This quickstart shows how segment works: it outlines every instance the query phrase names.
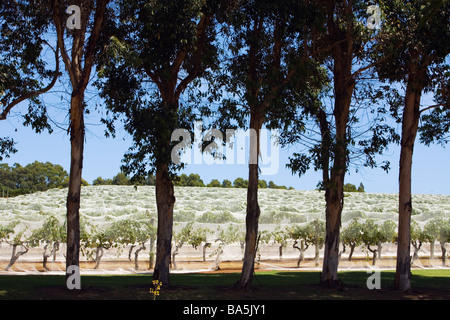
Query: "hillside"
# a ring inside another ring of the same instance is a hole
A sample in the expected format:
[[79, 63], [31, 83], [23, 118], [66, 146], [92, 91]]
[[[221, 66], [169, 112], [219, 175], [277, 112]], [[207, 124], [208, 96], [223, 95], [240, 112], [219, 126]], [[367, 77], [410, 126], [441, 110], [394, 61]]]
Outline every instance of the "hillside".
[[[136, 188], [132, 186], [84, 186], [82, 190], [81, 205], [81, 216], [98, 224], [110, 222], [125, 218], [143, 219], [156, 216], [155, 190], [153, 186], [140, 186]], [[217, 224], [228, 222], [245, 222], [246, 189], [236, 188], [175, 187], [176, 201], [174, 212], [174, 222], [202, 221]], [[275, 189], [259, 189], [259, 196], [261, 211], [260, 223], [266, 225], [308, 222], [317, 218], [324, 219], [324, 211], [325, 205], [323, 192]], [[50, 214], [64, 220], [67, 189], [52, 189], [47, 191], [10, 198], [0, 198], [0, 224], [4, 225], [17, 219], [25, 226], [32, 228], [38, 225]], [[344, 225], [355, 218], [370, 218], [378, 220], [397, 219], [397, 198], [396, 194], [346, 193], [342, 222]], [[450, 217], [450, 196], [442, 195], [413, 195], [413, 219], [422, 224], [433, 217]]]

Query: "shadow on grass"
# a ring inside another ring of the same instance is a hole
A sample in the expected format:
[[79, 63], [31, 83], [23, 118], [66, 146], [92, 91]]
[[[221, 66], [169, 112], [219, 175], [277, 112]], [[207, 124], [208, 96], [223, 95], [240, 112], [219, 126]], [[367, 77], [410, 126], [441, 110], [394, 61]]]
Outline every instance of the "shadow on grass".
[[[253, 283], [253, 289], [249, 291], [237, 291], [230, 288], [239, 278], [239, 273], [174, 274], [171, 275], [171, 286], [163, 285], [158, 300], [343, 300], [396, 300], [427, 299], [431, 300], [450, 299], [450, 270], [420, 270], [413, 273], [412, 283], [413, 291], [408, 293], [393, 290], [395, 271], [380, 271], [380, 278], [381, 290], [369, 290], [366, 284], [368, 277], [372, 274], [363, 271], [339, 272], [339, 278], [345, 285], [339, 289], [329, 289], [319, 286], [319, 272], [286, 272], [272, 271], [256, 273]], [[9, 275], [0, 277], [0, 299], [17, 300], [68, 300], [72, 299], [93, 300], [114, 300], [118, 299], [139, 300], [150, 300], [154, 298], [149, 292], [152, 275], [104, 275], [100, 276], [92, 275], [83, 275], [81, 280], [82, 290], [69, 290], [65, 288], [65, 277], [52, 275], [30, 275], [24, 276]]]

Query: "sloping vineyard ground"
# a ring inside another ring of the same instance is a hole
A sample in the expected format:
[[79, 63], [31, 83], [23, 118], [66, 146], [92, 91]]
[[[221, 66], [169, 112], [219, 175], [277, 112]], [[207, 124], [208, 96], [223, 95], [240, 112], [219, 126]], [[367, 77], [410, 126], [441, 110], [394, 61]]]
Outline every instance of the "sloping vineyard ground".
[[[219, 265], [221, 272], [240, 271], [243, 250], [241, 243], [244, 233], [246, 190], [234, 188], [217, 188], [177, 187], [175, 191], [177, 197], [174, 215], [176, 233], [188, 225], [198, 228], [208, 229], [206, 250], [204, 242], [195, 248], [187, 243], [180, 247], [176, 256], [173, 272], [215, 271]], [[155, 192], [154, 187], [112, 186], [89, 186], [82, 189], [81, 215], [83, 220], [99, 229], [121, 220], [147, 221], [156, 217]], [[261, 211], [260, 230], [269, 233], [294, 225], [304, 225], [316, 219], [324, 220], [324, 211], [325, 205], [322, 192], [272, 189], [260, 189], [259, 194]], [[16, 233], [23, 233], [24, 239], [36, 229], [41, 227], [47, 217], [54, 216], [63, 224], [65, 215], [66, 189], [53, 189], [46, 192], [42, 192], [10, 198], [0, 198], [0, 226], [5, 226], [13, 222], [19, 222], [15, 228]], [[397, 195], [391, 194], [346, 193], [342, 224], [343, 229], [357, 218], [360, 222], [370, 218], [380, 225], [387, 220], [397, 221]], [[300, 251], [293, 247], [295, 241], [288, 238], [280, 259], [280, 245], [272, 237], [260, 242], [257, 268], [276, 270], [321, 270], [321, 258], [318, 264], [314, 258], [316, 254], [314, 244], [309, 246], [298, 269], [297, 262]], [[100, 264], [96, 270], [91, 257], [85, 257], [81, 265], [82, 272], [115, 273], [152, 272], [148, 269], [149, 261], [149, 240], [145, 249], [140, 252], [138, 260], [140, 268], [135, 267], [134, 252], [129, 256], [130, 245], [119, 250], [113, 248], [105, 250]], [[413, 220], [423, 227], [432, 218], [450, 218], [450, 196], [438, 195], [413, 195]], [[8, 272], [42, 272], [43, 245], [28, 248], [27, 253], [20, 257]], [[352, 261], [348, 261], [349, 247], [341, 255], [340, 270], [349, 270], [367, 269], [372, 267], [372, 254], [364, 246], [358, 245], [355, 250]], [[414, 261], [413, 268], [450, 268], [449, 259], [442, 265], [440, 243], [436, 242], [434, 246], [434, 259], [430, 259], [430, 243], [424, 243], [419, 252], [419, 258]], [[396, 243], [383, 243], [381, 257], [375, 266], [384, 269], [395, 269]], [[55, 256], [55, 262], [51, 256], [47, 265], [49, 272], [63, 272], [65, 247], [62, 243]], [[12, 246], [3, 241], [0, 245], [0, 273], [4, 273], [11, 256]], [[235, 227], [238, 232], [233, 240], [225, 244], [218, 241], [220, 230], [224, 230], [230, 226]], [[323, 248], [319, 248], [319, 257], [323, 257]], [[224, 252], [217, 258], [220, 249]]]

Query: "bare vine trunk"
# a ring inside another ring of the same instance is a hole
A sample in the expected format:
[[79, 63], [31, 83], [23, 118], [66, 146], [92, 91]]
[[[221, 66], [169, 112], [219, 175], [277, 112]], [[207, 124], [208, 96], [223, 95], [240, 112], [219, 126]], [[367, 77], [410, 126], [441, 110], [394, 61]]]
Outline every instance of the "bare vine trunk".
[[[27, 253], [28, 251], [28, 247], [22, 244], [13, 244], [13, 246], [11, 258], [9, 263], [5, 269], [7, 272], [18, 259], [21, 256]], [[17, 251], [17, 249], [20, 246], [24, 249], [22, 250]]]
[[327, 162], [323, 169], [324, 173], [325, 200], [326, 202], [326, 233], [324, 247], [324, 251], [323, 266], [320, 281], [321, 284], [328, 286], [335, 286], [338, 282], [338, 277], [337, 273], [339, 261], [339, 248], [340, 238], [341, 218], [344, 202], [344, 194], [343, 190], [345, 174], [347, 169], [347, 128], [349, 111], [354, 84], [349, 78], [349, 71], [343, 58], [342, 61], [335, 60], [335, 69], [334, 73], [335, 81], [335, 101], [334, 114], [336, 125], [336, 142], [333, 165], [330, 170], [329, 163], [330, 155], [329, 151], [330, 141], [329, 125], [323, 112], [319, 115], [322, 138], [326, 145], [324, 154], [327, 158]]
[[442, 254], [442, 266], [445, 267], [446, 261], [447, 250], [446, 247], [446, 242], [444, 241], [440, 241], [440, 243]]
[[52, 245], [52, 248], [49, 252], [48, 249], [49, 243], [46, 244], [44, 248], [43, 259], [43, 267], [45, 271], [48, 271], [47, 264], [48, 258], [52, 256], [53, 256], [53, 262], [55, 262], [56, 258], [56, 253], [59, 249], [59, 241], [55, 241]]
[[95, 259], [96, 265], [95, 263], [94, 269], [98, 269], [101, 259], [103, 256], [104, 251], [102, 246], [98, 247], [97, 247], [96, 251], [96, 255]]
[[146, 250], [146, 248], [145, 243], [142, 243], [139, 248], [136, 249], [134, 254], [135, 256], [135, 270], [138, 270], [138, 259], [140, 251], [145, 250]]
[[298, 241], [296, 239], [293, 245], [293, 248], [295, 248], [299, 250], [299, 257], [297, 261], [297, 268], [299, 268], [301, 263], [304, 259], [304, 254], [308, 248], [309, 246], [309, 244], [306, 244], [305, 246], [305, 242], [304, 240], [300, 240], [300, 247], [296, 244], [298, 244]]
[[399, 211], [397, 256], [396, 273], [394, 287], [400, 290], [407, 290], [411, 289], [411, 273], [410, 269], [411, 265], [410, 248], [410, 229], [412, 208], [411, 185], [412, 161], [414, 145], [417, 132], [420, 115], [420, 106], [421, 90], [415, 82], [408, 81], [406, 92], [405, 106], [403, 116], [401, 146], [399, 177]]

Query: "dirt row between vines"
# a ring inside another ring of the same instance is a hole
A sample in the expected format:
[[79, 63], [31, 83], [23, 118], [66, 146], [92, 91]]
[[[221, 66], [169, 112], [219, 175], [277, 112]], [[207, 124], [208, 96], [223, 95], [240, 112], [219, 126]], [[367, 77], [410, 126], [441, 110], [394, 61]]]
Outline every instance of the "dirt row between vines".
[[[94, 269], [95, 262], [89, 261], [80, 261], [81, 273], [98, 274], [106, 273], [109, 274], [127, 274], [153, 272], [148, 267], [148, 261], [144, 260], [139, 261], [137, 271], [135, 268], [135, 262], [124, 259], [106, 259], [101, 261], [98, 269]], [[190, 272], [213, 272], [217, 273], [232, 272], [240, 272], [242, 267], [242, 261], [222, 261], [220, 264], [220, 269], [216, 270], [214, 260], [206, 260], [205, 262], [193, 259], [185, 260], [176, 260], [176, 269], [172, 267], [173, 272], [187, 273]], [[287, 258], [283, 259], [265, 259], [255, 263], [255, 271], [276, 270], [285, 271], [306, 270], [321, 270], [321, 263], [317, 267], [313, 258], [306, 258], [297, 268], [297, 259], [293, 258]], [[20, 258], [8, 271], [4, 271], [10, 260], [4, 258], [0, 260], [0, 274], [17, 273], [42, 273], [46, 272], [43, 267], [42, 260], [28, 260], [20, 261]], [[364, 257], [357, 257], [350, 260], [344, 259], [339, 262], [339, 271], [365, 270], [369, 270], [374, 267], [371, 260], [368, 260]], [[428, 258], [422, 258], [415, 261], [412, 267], [413, 269], [436, 268], [443, 268], [442, 263], [440, 259], [436, 258], [432, 261]], [[385, 257], [380, 260], [375, 267], [379, 269], [395, 269], [396, 261], [395, 257]], [[65, 268], [65, 261], [59, 261], [53, 262], [51, 261], [47, 263], [48, 272], [64, 272]], [[447, 262], [445, 267], [450, 269], [450, 262]]]

